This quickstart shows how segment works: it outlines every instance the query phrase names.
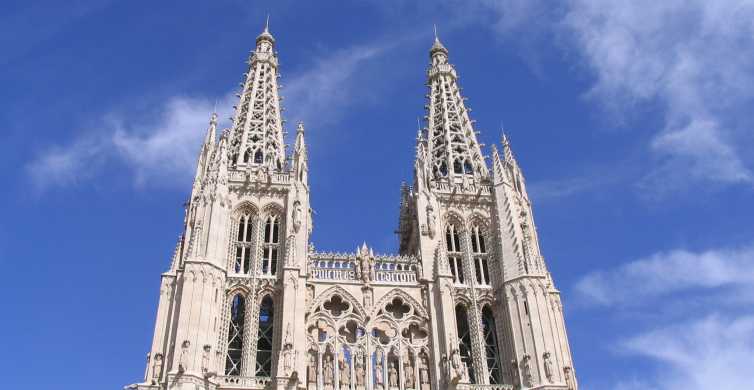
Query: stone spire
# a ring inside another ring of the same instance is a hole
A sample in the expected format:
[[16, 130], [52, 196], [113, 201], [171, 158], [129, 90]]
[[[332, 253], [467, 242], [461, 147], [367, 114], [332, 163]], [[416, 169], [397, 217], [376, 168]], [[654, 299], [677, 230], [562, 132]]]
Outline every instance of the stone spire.
[[472, 181], [478, 181], [488, 177], [488, 170], [478, 142], [473, 125], [474, 121], [469, 118], [469, 110], [465, 107], [464, 100], [460, 93], [460, 88], [457, 82], [458, 77], [453, 65], [448, 63], [448, 51], [435, 34], [435, 39], [430, 51], [431, 63], [428, 72], [429, 104], [427, 108], [428, 132], [427, 139], [432, 178], [436, 180], [448, 180], [452, 182], [468, 179]]
[[228, 150], [228, 158], [231, 166], [255, 169], [262, 166], [272, 170], [283, 170], [285, 161], [285, 147], [277, 80], [278, 76], [278, 59], [274, 49], [275, 40], [266, 24], [264, 30], [256, 39], [256, 47], [249, 60], [249, 67], [242, 84], [243, 88], [233, 121]]

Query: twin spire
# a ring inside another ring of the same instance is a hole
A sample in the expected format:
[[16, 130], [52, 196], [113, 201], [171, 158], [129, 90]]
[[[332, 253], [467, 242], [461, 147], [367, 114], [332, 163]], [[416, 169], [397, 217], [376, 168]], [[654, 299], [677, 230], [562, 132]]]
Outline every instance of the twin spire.
[[[456, 70], [448, 61], [448, 49], [440, 42], [435, 25], [434, 40], [429, 52], [431, 61], [428, 73], [429, 101], [426, 112], [427, 128], [425, 147], [428, 175], [432, 180], [450, 182], [479, 182], [488, 178], [488, 170], [476, 132], [458, 85]], [[249, 59], [249, 67], [242, 85], [239, 104], [234, 115], [232, 128], [228, 131], [227, 157], [229, 166], [239, 169], [256, 169], [261, 167], [273, 171], [282, 171], [286, 164], [283, 124], [281, 113], [278, 79], [278, 58], [274, 50], [275, 40], [269, 29], [269, 15], [263, 31], [256, 39], [256, 47]], [[216, 126], [216, 114], [212, 115], [211, 127]], [[207, 139], [215, 137], [208, 132]]]

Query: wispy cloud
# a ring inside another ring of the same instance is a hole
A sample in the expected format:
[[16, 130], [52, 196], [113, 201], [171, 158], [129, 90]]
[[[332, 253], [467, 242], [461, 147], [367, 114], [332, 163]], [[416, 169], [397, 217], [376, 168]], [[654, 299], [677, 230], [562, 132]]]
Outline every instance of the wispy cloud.
[[645, 377], [648, 383], [643, 383], [642, 389], [674, 390], [681, 389], [697, 390], [714, 389], [742, 389], [751, 387], [751, 374], [754, 370], [754, 364], [751, 358], [754, 353], [754, 315], [745, 315], [734, 317], [714, 315], [708, 315], [701, 318], [691, 318], [687, 321], [639, 334], [622, 342], [621, 349], [627, 353], [648, 358], [659, 365], [656, 374]]
[[[41, 151], [27, 164], [26, 168], [35, 187], [41, 191], [57, 187], [63, 187], [76, 185], [101, 173], [107, 163], [122, 162], [130, 171], [136, 184], [140, 186], [153, 184], [168, 185], [185, 182], [190, 177], [202, 139], [205, 134], [213, 104], [209, 99], [197, 98], [175, 97], [168, 100], [164, 107], [153, 117], [140, 122], [134, 120], [132, 116], [119, 113], [109, 113], [100, 118], [100, 126], [95, 130], [82, 132], [78, 139], [65, 146], [51, 146]], [[219, 114], [229, 115], [226, 109]]]
[[[502, 37], [541, 36], [548, 34], [563, 46], [569, 57], [577, 59], [595, 75], [595, 82], [586, 96], [601, 104], [620, 124], [637, 112], [646, 112], [646, 106], [660, 107], [665, 123], [655, 130], [647, 149], [651, 166], [638, 183], [643, 194], [654, 197], [686, 189], [696, 183], [723, 185], [754, 183], [753, 160], [741, 143], [751, 139], [749, 135], [754, 122], [749, 114], [754, 91], [749, 87], [754, 80], [754, 57], [740, 54], [754, 51], [754, 3], [743, 0], [707, 1], [702, 0], [634, 1], [570, 0], [561, 7], [553, 7], [550, 2], [538, 1], [507, 0], [498, 2], [479, 1], [483, 6], [495, 12], [493, 27]], [[480, 13], [479, 17], [488, 18], [488, 14]]]
[[[132, 113], [110, 112], [102, 115], [99, 121], [101, 125], [94, 130], [81, 130], [77, 139], [67, 145], [57, 145], [49, 146], [40, 151], [26, 166], [35, 187], [42, 192], [56, 187], [74, 186], [99, 174], [107, 163], [117, 162], [123, 164], [128, 170], [137, 186], [155, 185], [159, 186], [185, 184], [195, 168], [196, 157], [208, 124], [209, 117], [213, 107], [213, 99], [208, 97], [186, 97], [178, 96], [167, 99], [165, 104], [150, 118], [137, 118]], [[282, 92], [285, 99], [283, 107], [289, 107], [286, 117], [296, 120], [314, 121], [315, 116], [317, 125], [325, 125], [337, 120], [343, 112], [347, 111], [357, 85], [353, 78], [358, 67], [388, 50], [389, 46], [361, 45], [315, 58], [308, 71], [292, 75]], [[219, 118], [226, 118], [232, 114], [231, 108], [237, 99], [229, 92], [218, 104]]]
[[[308, 71], [293, 76], [289, 81], [284, 83], [285, 87], [282, 92], [285, 99], [285, 108], [295, 120], [302, 120], [308, 123], [314, 122], [318, 125], [327, 125], [338, 119], [342, 113], [347, 111], [351, 101], [356, 100], [354, 94], [358, 89], [358, 85], [354, 81], [354, 77], [364, 64], [364, 63], [377, 57], [389, 50], [390, 46], [371, 44], [367, 44], [336, 51], [328, 56], [316, 58]], [[362, 94], [365, 88], [361, 87]]]
[[612, 270], [592, 272], [583, 277], [576, 285], [576, 291], [584, 303], [601, 305], [630, 304], [640, 305], [647, 299], [701, 289], [706, 290], [720, 288], [732, 288], [748, 285], [754, 288], [754, 246], [733, 249], [713, 249], [701, 252], [694, 252], [683, 249], [678, 249], [667, 252], [659, 252], [646, 257], [626, 263]]
[[[641, 389], [674, 390], [680, 388], [694, 390], [747, 388], [754, 365], [749, 357], [754, 355], [754, 313], [750, 302], [743, 304], [730, 300], [734, 295], [749, 294], [754, 285], [754, 244], [739, 248], [721, 248], [695, 252], [683, 249], [657, 253], [625, 264], [613, 269], [589, 273], [575, 285], [577, 299], [595, 309], [606, 310], [612, 314], [631, 313], [631, 335], [621, 336], [612, 341], [612, 350], [622, 354], [643, 358], [655, 372], [643, 373], [641, 379], [631, 378], [620, 380], [613, 387], [626, 390]], [[664, 313], [660, 318], [656, 317], [642, 331], [637, 315]]]

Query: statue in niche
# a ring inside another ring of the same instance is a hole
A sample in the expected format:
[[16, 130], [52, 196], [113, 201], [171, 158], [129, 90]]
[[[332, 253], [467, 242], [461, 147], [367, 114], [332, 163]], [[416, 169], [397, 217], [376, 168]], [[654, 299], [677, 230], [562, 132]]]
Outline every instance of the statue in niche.
[[376, 351], [375, 376], [375, 384], [381, 387], [383, 383], [383, 354], [381, 350]]
[[522, 361], [521, 369], [522, 373], [523, 383], [526, 386], [533, 386], [533, 376], [531, 371], [530, 362], [530, 357], [528, 354], [523, 356]]
[[285, 377], [290, 377], [293, 373], [295, 362], [296, 353], [293, 349], [293, 345], [289, 342], [287, 342], [284, 347], [283, 354], [283, 369]]
[[363, 387], [365, 384], [365, 379], [364, 381], [365, 373], [363, 360], [363, 356], [361, 352], [358, 352], [356, 356], [354, 364], [355, 364], [355, 380], [357, 387]]
[[429, 384], [430, 379], [429, 376], [428, 360], [426, 356], [427, 355], [422, 354], [421, 357], [420, 370], [419, 368], [420, 382], [422, 384]]
[[307, 367], [307, 382], [311, 384], [316, 383], [317, 379], [317, 368], [316, 357], [313, 351], [310, 351], [309, 356]]
[[202, 373], [205, 378], [210, 378], [216, 376], [216, 372], [211, 371], [210, 364], [210, 359], [211, 345], [204, 345], [203, 349], [201, 369]]
[[333, 381], [333, 360], [332, 356], [328, 355], [325, 360], [323, 368], [323, 372], [324, 384], [330, 388], [331, 388]]
[[411, 363], [411, 359], [410, 358], [405, 361], [404, 368], [404, 380], [405, 388], [414, 388], [415, 384], [414, 383], [414, 369]]
[[574, 381], [572, 377], [572, 371], [571, 367], [567, 366], [563, 368], [564, 376], [566, 385], [568, 390], [573, 390], [574, 388]]
[[190, 346], [190, 342], [186, 339], [182, 344], [181, 348], [183, 349], [179, 358], [178, 372], [182, 374], [188, 370], [187, 364], [188, 362], [188, 351]]
[[301, 226], [302, 222], [302, 213], [303, 215], [301, 203], [297, 200], [296, 202], [295, 200], [293, 207], [292, 216], [293, 228], [295, 232], [298, 232]]
[[450, 364], [449, 360], [446, 354], [444, 352], [441, 356], [441, 363], [442, 369], [445, 375], [450, 379], [452, 376]]
[[388, 374], [389, 376], [389, 384], [391, 388], [397, 388], [398, 386], [398, 379], [397, 362], [394, 362], [394, 363], [390, 365]]
[[553, 364], [551, 360], [551, 356], [549, 352], [545, 352], [543, 355], [543, 362], [545, 375], [547, 379], [550, 383], [553, 383], [554, 372], [553, 371]]
[[464, 373], [463, 374], [464, 369], [464, 365], [461, 358], [459, 349], [455, 348], [451, 353], [451, 363], [454, 373], [452, 377], [458, 380], [463, 379]]
[[340, 355], [338, 364], [340, 377], [340, 386], [342, 390], [348, 389], [350, 384], [350, 368], [345, 360], [343, 355]]
[[513, 377], [513, 382], [514, 388], [520, 387], [521, 383], [519, 369], [518, 364], [516, 360], [511, 360], [511, 364]]
[[157, 353], [154, 358], [152, 377], [152, 384], [158, 384], [161, 377], [163, 366], [163, 356], [161, 353]]
[[436, 232], [436, 217], [433, 209], [431, 205], [428, 205], [426, 210], [427, 216], [427, 221], [428, 231], [430, 238], [434, 238], [434, 236]]

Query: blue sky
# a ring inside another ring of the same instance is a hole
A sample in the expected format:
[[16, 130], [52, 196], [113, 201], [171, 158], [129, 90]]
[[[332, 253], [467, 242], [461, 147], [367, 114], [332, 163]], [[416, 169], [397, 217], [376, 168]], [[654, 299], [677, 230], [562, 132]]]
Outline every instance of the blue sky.
[[0, 160], [4, 190], [0, 192], [0, 262], [5, 278], [0, 287], [2, 365], [6, 386], [45, 389], [114, 389], [141, 379], [153, 328], [160, 272], [165, 271], [182, 225], [182, 204], [189, 194], [196, 154], [215, 102], [222, 118], [229, 117], [247, 57], [268, 13], [280, 54], [284, 104], [289, 132], [297, 120], [306, 121], [315, 223], [313, 241], [318, 249], [350, 251], [364, 240], [381, 252], [395, 252], [400, 182], [411, 180], [417, 117], [423, 116], [425, 74], [434, 23], [448, 49], [484, 143], [499, 142], [501, 125], [511, 137], [514, 151], [526, 174], [545, 257], [563, 296], [577, 375], [584, 390], [747, 389], [754, 366], [754, 153], [754, 55], [754, 3], [747, 1], [633, 1], [572, 0], [562, 1], [476, 1], [428, 2], [188, 2], [3, 2], [0, 6]]

